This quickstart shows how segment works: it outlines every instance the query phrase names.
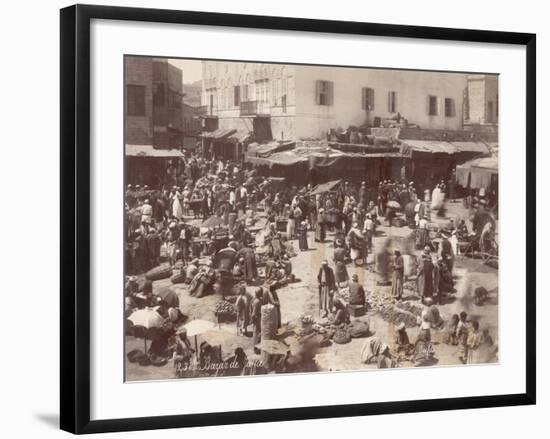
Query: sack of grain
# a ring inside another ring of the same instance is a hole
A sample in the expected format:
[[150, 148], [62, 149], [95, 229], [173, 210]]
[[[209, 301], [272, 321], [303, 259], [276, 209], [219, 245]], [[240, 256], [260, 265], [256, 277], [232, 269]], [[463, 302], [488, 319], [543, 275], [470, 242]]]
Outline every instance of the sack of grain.
[[184, 283], [185, 283], [186, 277], [185, 271], [184, 273], [182, 270], [182, 272], [174, 274], [170, 279], [170, 280], [173, 284]]
[[146, 279], [153, 281], [168, 278], [172, 275], [172, 270], [169, 264], [163, 264], [165, 265], [160, 265], [149, 270], [145, 275]]
[[349, 325], [348, 330], [351, 337], [352, 338], [356, 338], [367, 337], [369, 333], [369, 323], [366, 321], [355, 320]]
[[277, 332], [277, 321], [278, 323], [277, 309], [274, 305], [270, 304], [266, 304], [261, 307], [261, 336], [262, 340], [270, 340], [274, 339]]

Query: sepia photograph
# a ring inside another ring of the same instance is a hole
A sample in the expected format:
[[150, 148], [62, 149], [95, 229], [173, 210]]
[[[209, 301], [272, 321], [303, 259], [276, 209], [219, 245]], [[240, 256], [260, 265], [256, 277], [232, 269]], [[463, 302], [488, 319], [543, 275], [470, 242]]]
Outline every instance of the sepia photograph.
[[124, 197], [120, 205], [124, 219], [124, 277], [119, 294], [124, 305], [124, 378], [129, 381], [262, 376], [268, 374], [326, 373], [397, 368], [468, 367], [499, 362], [499, 158], [499, 75], [495, 73], [390, 69], [383, 66], [367, 67], [271, 63], [124, 55]]

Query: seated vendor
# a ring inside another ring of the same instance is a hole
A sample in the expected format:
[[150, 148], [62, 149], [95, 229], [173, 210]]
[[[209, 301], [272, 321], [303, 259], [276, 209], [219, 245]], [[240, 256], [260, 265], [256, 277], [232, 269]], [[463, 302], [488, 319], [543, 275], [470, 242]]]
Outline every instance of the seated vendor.
[[244, 267], [244, 257], [240, 257], [235, 263], [232, 271], [233, 277], [236, 281], [240, 281], [244, 279], [245, 272]]
[[286, 253], [283, 257], [281, 264], [284, 271], [286, 277], [289, 278], [292, 274], [292, 264], [290, 260], [289, 259], [289, 255], [287, 254]]
[[350, 316], [344, 304], [341, 300], [335, 300], [333, 304], [336, 311], [335, 312], [332, 323], [336, 326], [343, 324], [350, 324]]
[[357, 274], [352, 274], [352, 281], [349, 286], [349, 301], [350, 305], [365, 306], [366, 302], [366, 298], [365, 293], [363, 286], [359, 283]]
[[191, 282], [197, 273], [198, 271], [199, 260], [195, 258], [191, 262], [186, 268], [186, 283], [191, 283]]

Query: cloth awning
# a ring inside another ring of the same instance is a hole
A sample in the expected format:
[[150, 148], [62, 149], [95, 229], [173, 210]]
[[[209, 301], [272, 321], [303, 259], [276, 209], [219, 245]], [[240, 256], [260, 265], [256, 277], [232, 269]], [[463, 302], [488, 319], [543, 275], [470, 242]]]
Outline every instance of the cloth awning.
[[408, 140], [401, 140], [401, 153], [405, 154], [409, 154], [413, 151], [420, 152], [453, 154], [463, 152], [467, 152], [483, 154], [489, 154], [490, 150], [486, 144], [482, 142], [466, 141], [451, 142], [428, 140]]
[[249, 145], [248, 151], [248, 155], [252, 157], [267, 157], [278, 152], [288, 151], [295, 147], [296, 143], [291, 141], [283, 142], [275, 141], [263, 144], [254, 143]]
[[324, 193], [333, 190], [340, 184], [342, 180], [338, 179], [321, 184], [317, 185], [308, 195], [311, 196]]
[[169, 158], [175, 158], [184, 157], [184, 154], [180, 150], [176, 149], [161, 149], [155, 148], [151, 145], [139, 145], [125, 144], [125, 155], [135, 157], [146, 157]]
[[211, 132], [202, 132], [201, 137], [204, 138], [213, 139], [217, 140], [226, 138], [237, 132], [237, 130], [233, 129], [224, 129], [220, 128], [216, 130]]
[[491, 185], [492, 180], [494, 175], [498, 175], [498, 157], [481, 157], [456, 166], [456, 179], [459, 185], [465, 187], [469, 186], [475, 189], [484, 188], [488, 189]]
[[228, 137], [229, 140], [233, 140], [240, 143], [245, 142], [250, 139], [251, 135], [249, 131], [241, 130], [237, 130], [237, 131], [229, 136]]

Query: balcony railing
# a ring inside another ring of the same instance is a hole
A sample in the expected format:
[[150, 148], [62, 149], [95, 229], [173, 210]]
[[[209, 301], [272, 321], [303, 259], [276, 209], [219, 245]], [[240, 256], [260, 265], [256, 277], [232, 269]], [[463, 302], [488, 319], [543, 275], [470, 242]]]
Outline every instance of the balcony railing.
[[195, 112], [196, 116], [203, 116], [201, 117], [210, 116], [215, 116], [216, 111], [216, 107], [211, 106], [207, 105], [204, 105], [196, 107]]
[[241, 101], [240, 104], [240, 116], [251, 116], [264, 115], [269, 114], [269, 106], [267, 102], [263, 101]]
[[204, 116], [208, 114], [209, 110], [209, 106], [205, 105], [200, 106], [196, 107], [195, 111], [197, 116]]

